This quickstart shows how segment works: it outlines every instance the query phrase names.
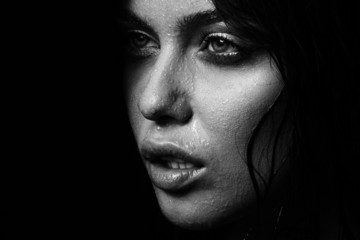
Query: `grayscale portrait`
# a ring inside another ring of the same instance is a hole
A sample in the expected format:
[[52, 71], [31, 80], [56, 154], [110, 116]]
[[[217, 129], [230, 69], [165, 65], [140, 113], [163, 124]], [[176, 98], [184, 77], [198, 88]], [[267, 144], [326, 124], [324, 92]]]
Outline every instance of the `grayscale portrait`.
[[356, 217], [352, 210], [355, 205], [353, 198], [359, 191], [354, 163], [359, 160], [358, 121], [359, 112], [358, 67], [353, 54], [358, 44], [353, 38], [356, 24], [346, 17], [354, 13], [349, 2], [332, 1], [238, 0], [129, 0], [116, 2], [117, 45], [119, 62], [117, 75], [121, 82], [121, 99], [128, 124], [121, 126], [131, 130], [131, 140], [123, 146], [134, 151], [128, 161], [136, 161], [143, 170], [138, 172], [144, 181], [137, 181], [133, 188], [145, 183], [148, 192], [138, 195], [145, 207], [152, 198], [156, 203], [151, 211], [159, 212], [165, 221], [156, 219], [150, 214], [137, 215], [139, 229], [150, 229], [148, 239], [239, 239], [243, 240], [264, 239], [328, 239], [359, 239]]

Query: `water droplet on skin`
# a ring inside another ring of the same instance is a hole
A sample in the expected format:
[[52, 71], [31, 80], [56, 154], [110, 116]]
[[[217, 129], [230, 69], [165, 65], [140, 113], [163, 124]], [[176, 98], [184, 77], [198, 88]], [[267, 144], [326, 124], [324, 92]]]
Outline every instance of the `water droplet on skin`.
[[224, 105], [228, 103], [229, 101], [229, 99], [225, 99], [227, 100], [223, 100], [222, 104], [224, 104]]

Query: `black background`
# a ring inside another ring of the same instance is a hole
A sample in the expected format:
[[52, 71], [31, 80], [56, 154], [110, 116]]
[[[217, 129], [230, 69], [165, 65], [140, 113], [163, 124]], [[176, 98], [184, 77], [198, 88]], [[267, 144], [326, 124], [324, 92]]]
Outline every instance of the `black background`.
[[[6, 225], [16, 226], [13, 230], [4, 228], [8, 238], [16, 238], [19, 234], [28, 237], [50, 239], [65, 238], [136, 239], [145, 234], [150, 239], [159, 234], [167, 240], [171, 228], [159, 211], [147, 174], [136, 154], [134, 141], [127, 121], [126, 110], [122, 104], [120, 69], [118, 65], [121, 55], [118, 51], [114, 18], [114, 2], [110, 1], [86, 2], [58, 2], [15, 4], [9, 8], [11, 13], [7, 21], [9, 33], [5, 34], [9, 67], [5, 66], [9, 72], [5, 82], [9, 84], [5, 104], [10, 107], [5, 117], [8, 121], [6, 128], [9, 132], [7, 143], [11, 144], [9, 161], [11, 165], [4, 181], [9, 188], [9, 204], [5, 206], [5, 211], [9, 213], [5, 219]], [[343, 16], [348, 25], [349, 39], [358, 19], [349, 9], [344, 11]]]
[[167, 237], [163, 229], [156, 229], [157, 223], [164, 227], [168, 224], [160, 213], [146, 172], [139, 159], [122, 100], [119, 64], [122, 55], [117, 50], [116, 34], [113, 1], [95, 1], [74, 2], [16, 3], [8, 8], [10, 15], [7, 20], [9, 33], [3, 34], [8, 42], [5, 46], [7, 51], [6, 104], [9, 108], [5, 115], [7, 122], [6, 129], [9, 133], [6, 143], [10, 154], [6, 158], [9, 166], [5, 179], [7, 189], [5, 210], [6, 214], [4, 232], [8, 239], [30, 238], [43, 239], [93, 238], [98, 239], [136, 239], [145, 234], [150, 239], [161, 230], [162, 236]]

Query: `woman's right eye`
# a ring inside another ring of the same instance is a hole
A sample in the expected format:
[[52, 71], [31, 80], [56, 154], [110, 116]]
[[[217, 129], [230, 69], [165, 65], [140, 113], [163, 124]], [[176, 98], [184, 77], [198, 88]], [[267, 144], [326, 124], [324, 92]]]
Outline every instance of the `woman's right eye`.
[[142, 31], [136, 30], [132, 30], [128, 32], [127, 37], [128, 46], [126, 48], [130, 55], [137, 57], [147, 57], [157, 53], [160, 48], [160, 47], [156, 40], [146, 33]]

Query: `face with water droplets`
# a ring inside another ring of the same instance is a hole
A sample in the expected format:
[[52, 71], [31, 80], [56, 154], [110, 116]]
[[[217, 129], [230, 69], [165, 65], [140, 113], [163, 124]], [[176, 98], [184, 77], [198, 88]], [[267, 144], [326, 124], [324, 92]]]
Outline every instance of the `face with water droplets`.
[[[190, 158], [198, 159], [203, 170], [200, 176], [180, 183], [181, 187], [154, 182], [154, 188], [160, 206], [167, 219], [185, 228], [207, 228], [247, 216], [256, 200], [254, 189], [248, 168], [246, 154], [249, 142], [260, 121], [274, 104], [283, 88], [283, 83], [275, 64], [271, 64], [270, 56], [263, 52], [251, 52], [242, 41], [241, 34], [228, 27], [217, 14], [210, 0], [187, 0], [183, 1], [171, 0], [131, 0], [127, 8], [129, 19], [125, 24], [128, 38], [126, 71], [124, 84], [128, 111], [133, 132], [140, 150], [146, 141], [156, 147], [173, 146], [184, 151]], [[266, 146], [271, 146], [271, 129], [277, 128], [274, 124], [277, 118], [275, 110], [261, 126], [253, 145], [253, 164], [265, 179], [269, 178], [270, 165], [266, 154], [261, 154]], [[144, 158], [145, 165], [151, 176], [151, 170]], [[176, 163], [178, 168], [183, 163], [181, 159]], [[177, 155], [169, 160], [176, 162]], [[169, 163], [169, 169], [163, 171], [172, 171]], [[275, 162], [275, 169], [280, 165]]]

